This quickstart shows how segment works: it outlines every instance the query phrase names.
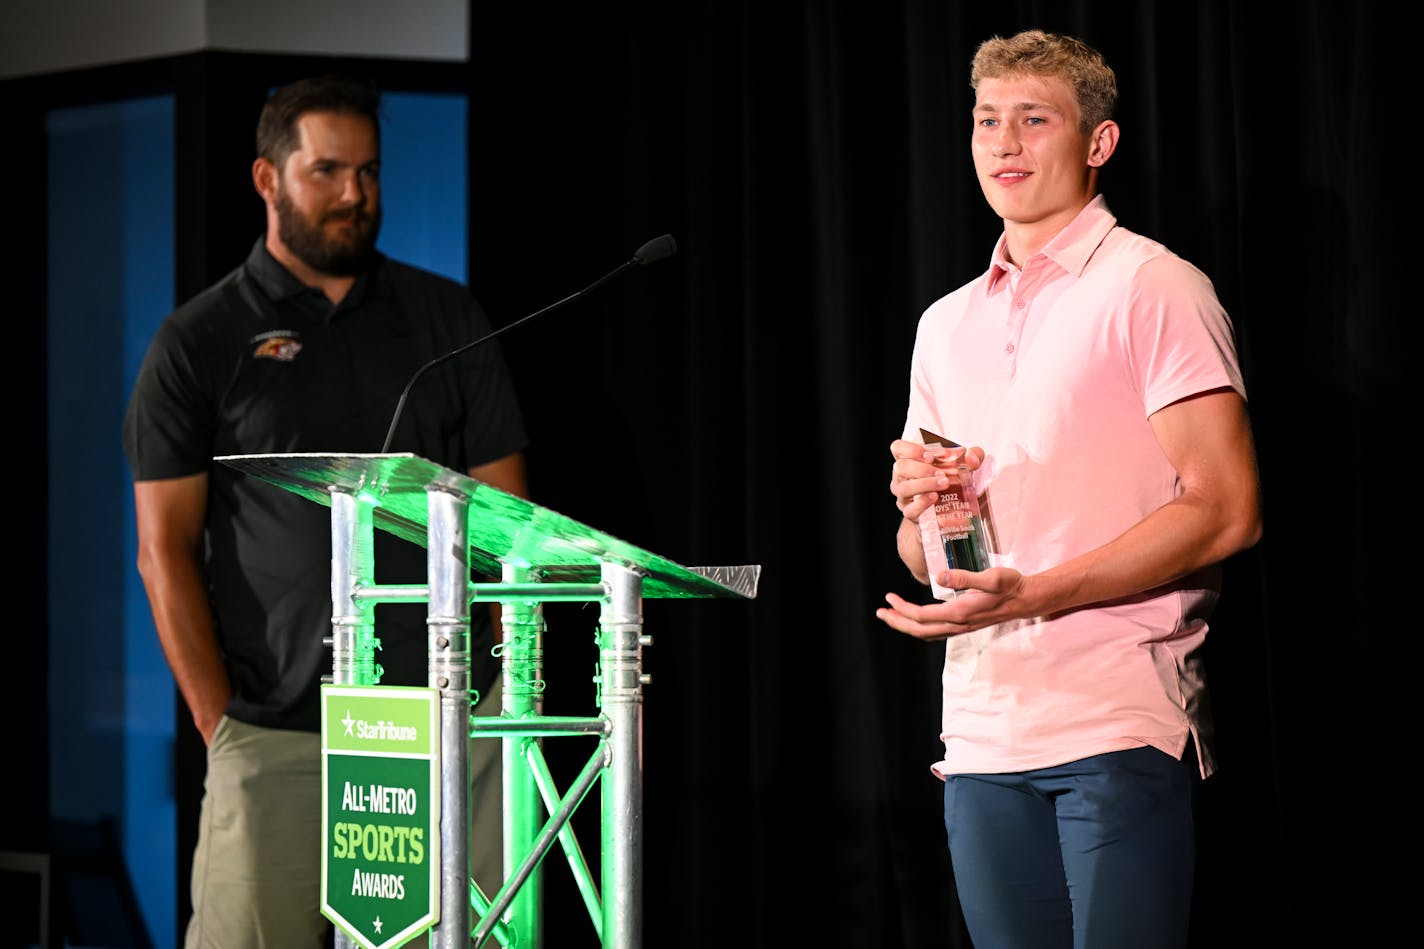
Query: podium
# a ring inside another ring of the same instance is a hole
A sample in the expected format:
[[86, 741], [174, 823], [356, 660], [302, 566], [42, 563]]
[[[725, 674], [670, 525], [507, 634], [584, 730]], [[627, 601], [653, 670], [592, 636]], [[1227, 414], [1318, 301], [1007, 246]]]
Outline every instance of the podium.
[[[332, 684], [378, 685], [374, 609], [381, 602], [426, 602], [429, 660], [428, 686], [438, 691], [440, 727], [440, 918], [428, 935], [433, 949], [495, 945], [543, 948], [542, 860], [556, 843], [561, 845], [602, 946], [626, 949], [641, 947], [643, 907], [642, 762], [642, 648], [651, 642], [642, 629], [643, 598], [755, 598], [760, 566], [687, 567], [443, 466], [411, 454], [256, 454], [221, 456], [215, 460], [331, 509]], [[596, 715], [555, 717], [543, 715], [543, 602], [599, 602]], [[468, 879], [468, 737], [503, 741], [504, 884], [496, 894], [484, 894]], [[471, 719], [469, 624], [472, 603], [501, 603], [502, 713]], [[374, 532], [379, 528], [427, 550], [427, 584], [379, 584], [375, 581]], [[560, 793], [543, 759], [541, 738], [594, 735], [598, 745], [577, 777]], [[569, 821], [594, 786], [601, 781], [601, 887], [594, 883]], [[337, 929], [337, 947], [350, 946], [350, 936]], [[501, 578], [496, 582], [474, 582], [471, 574]]]

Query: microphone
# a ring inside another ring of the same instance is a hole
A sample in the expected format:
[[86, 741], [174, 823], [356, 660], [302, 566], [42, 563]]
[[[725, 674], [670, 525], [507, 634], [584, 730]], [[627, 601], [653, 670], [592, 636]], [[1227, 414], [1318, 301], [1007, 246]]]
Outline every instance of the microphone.
[[407, 398], [416, 381], [433, 368], [478, 346], [527, 321], [578, 299], [631, 268], [657, 262], [675, 254], [677, 250], [676, 242], [669, 233], [645, 242], [631, 258], [586, 287], [467, 344], [461, 346], [430, 361], [415, 372], [402, 391], [381, 449], [382, 454], [387, 453]]

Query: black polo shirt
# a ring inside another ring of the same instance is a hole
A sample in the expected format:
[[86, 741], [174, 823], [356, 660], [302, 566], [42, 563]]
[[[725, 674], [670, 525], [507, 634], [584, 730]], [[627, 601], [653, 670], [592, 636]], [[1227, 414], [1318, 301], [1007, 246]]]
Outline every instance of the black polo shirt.
[[[122, 437], [134, 480], [164, 479], [208, 472], [207, 570], [219, 635], [234, 689], [228, 715], [261, 726], [317, 731], [319, 677], [331, 673], [330, 636], [330, 511], [323, 506], [213, 461], [217, 455], [267, 453], [379, 453], [403, 388], [422, 365], [492, 331], [491, 322], [464, 286], [384, 257], [337, 306], [276, 263], [260, 239], [243, 265], [166, 317], [146, 353], [127, 410]], [[421, 376], [408, 396], [389, 451], [411, 452], [460, 472], [521, 450], [527, 445], [523, 419], [496, 340], [475, 348]], [[382, 685], [427, 685], [425, 604], [379, 604], [375, 611]], [[375, 554], [377, 579], [384, 583], [423, 583], [426, 579], [425, 549], [377, 530]], [[487, 690], [498, 670], [487, 609], [472, 609], [471, 686]]]

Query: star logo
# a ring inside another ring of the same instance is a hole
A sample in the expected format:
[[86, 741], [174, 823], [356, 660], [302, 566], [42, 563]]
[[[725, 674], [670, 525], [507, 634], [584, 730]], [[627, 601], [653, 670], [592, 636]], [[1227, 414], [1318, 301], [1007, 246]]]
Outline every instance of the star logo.
[[353, 736], [353, 728], [355, 720], [351, 717], [349, 709], [346, 712], [346, 717], [340, 721], [345, 727], [345, 736]]
[[376, 934], [381, 935], [383, 923], [379, 916], [373, 921], [373, 927]]

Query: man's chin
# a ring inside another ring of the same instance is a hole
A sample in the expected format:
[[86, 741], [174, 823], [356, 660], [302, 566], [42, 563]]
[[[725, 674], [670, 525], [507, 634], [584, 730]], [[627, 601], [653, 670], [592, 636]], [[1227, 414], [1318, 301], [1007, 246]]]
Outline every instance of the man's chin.
[[374, 237], [368, 230], [363, 229], [358, 233], [348, 232], [331, 236], [325, 241], [318, 254], [321, 264], [318, 268], [329, 273], [344, 276], [359, 274], [373, 266], [377, 256]]
[[369, 225], [356, 225], [346, 222], [332, 222], [325, 227], [322, 236], [324, 244], [334, 253], [358, 253], [373, 246], [375, 242], [375, 234]]
[[376, 263], [377, 255], [374, 247], [364, 246], [344, 252], [331, 252], [324, 256], [321, 266], [317, 268], [327, 273], [338, 276], [356, 276], [370, 269]]

